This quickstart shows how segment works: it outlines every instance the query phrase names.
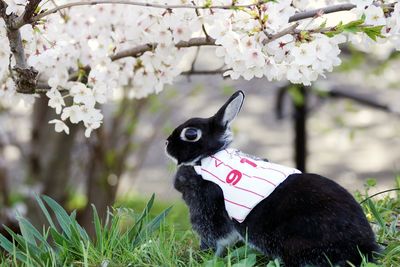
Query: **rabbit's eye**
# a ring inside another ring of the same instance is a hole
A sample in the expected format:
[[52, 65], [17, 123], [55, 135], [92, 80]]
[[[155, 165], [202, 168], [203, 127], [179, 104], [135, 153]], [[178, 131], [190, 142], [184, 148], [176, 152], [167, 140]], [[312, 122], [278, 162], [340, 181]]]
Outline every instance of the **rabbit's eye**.
[[202, 134], [201, 130], [196, 128], [190, 127], [186, 128], [184, 128], [181, 133], [180, 136], [183, 141], [191, 142], [195, 142], [199, 140], [200, 139]]

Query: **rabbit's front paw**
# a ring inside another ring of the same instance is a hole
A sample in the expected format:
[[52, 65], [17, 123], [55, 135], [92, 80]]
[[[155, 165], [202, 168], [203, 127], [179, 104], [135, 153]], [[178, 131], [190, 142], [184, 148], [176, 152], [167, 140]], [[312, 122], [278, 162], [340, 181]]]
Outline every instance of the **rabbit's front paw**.
[[208, 245], [206, 241], [203, 239], [201, 239], [200, 244], [200, 250], [203, 251], [209, 250], [214, 248], [212, 248], [212, 247]]
[[235, 230], [230, 233], [222, 238], [218, 239], [216, 243], [217, 244], [216, 251], [216, 256], [221, 256], [225, 253], [226, 247], [236, 244], [239, 239], [241, 238], [239, 234], [236, 230]]

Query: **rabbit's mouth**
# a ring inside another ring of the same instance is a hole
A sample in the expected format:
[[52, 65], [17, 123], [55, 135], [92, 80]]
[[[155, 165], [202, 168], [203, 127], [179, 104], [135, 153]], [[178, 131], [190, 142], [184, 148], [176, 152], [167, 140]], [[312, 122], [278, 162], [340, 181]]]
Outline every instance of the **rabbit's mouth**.
[[206, 157], [205, 155], [201, 155], [196, 157], [192, 159], [184, 160], [186, 161], [181, 161], [174, 156], [170, 153], [169, 154], [168, 147], [168, 142], [165, 147], [165, 153], [169, 159], [170, 158], [177, 166], [185, 165], [186, 166], [193, 166], [197, 165], [197, 164], [202, 158]]
[[165, 153], [167, 156], [169, 158], [176, 164], [178, 165], [178, 160], [168, 152], [168, 142], [167, 140], [165, 147]]
[[184, 165], [187, 166], [195, 166], [200, 164], [198, 164], [199, 162], [204, 156], [199, 156], [197, 157], [192, 160], [184, 162], [178, 162], [178, 166]]
[[177, 166], [185, 165], [186, 166], [193, 166], [197, 165], [197, 163], [205, 156], [199, 156], [193, 159], [186, 161], [182, 162], [177, 159], [168, 152], [167, 145], [165, 148], [165, 153], [169, 159], [170, 158]]

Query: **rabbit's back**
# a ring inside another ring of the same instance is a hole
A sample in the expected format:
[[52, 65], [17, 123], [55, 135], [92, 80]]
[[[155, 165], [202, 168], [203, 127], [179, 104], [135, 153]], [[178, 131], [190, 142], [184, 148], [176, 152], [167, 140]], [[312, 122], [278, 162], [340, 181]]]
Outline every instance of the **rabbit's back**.
[[271, 195], [256, 206], [243, 223], [234, 223], [242, 236], [247, 235], [250, 243], [263, 252], [275, 256], [281, 257], [287, 266], [302, 266], [306, 264], [314, 264], [320, 266], [330, 266], [327, 257], [331, 263], [342, 265], [347, 261], [357, 264], [361, 261], [360, 252], [371, 256], [372, 251], [377, 251], [374, 235], [370, 226], [360, 206], [346, 190], [331, 180], [318, 175], [304, 173], [306, 174], [294, 174], [290, 176], [281, 184], [275, 190]]

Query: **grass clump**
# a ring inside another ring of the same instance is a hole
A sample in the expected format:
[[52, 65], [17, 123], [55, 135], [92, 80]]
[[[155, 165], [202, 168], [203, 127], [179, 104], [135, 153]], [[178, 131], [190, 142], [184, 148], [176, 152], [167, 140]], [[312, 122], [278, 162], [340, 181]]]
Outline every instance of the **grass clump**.
[[[183, 203], [177, 203], [173, 209], [164, 203], [154, 203], [154, 194], [148, 202], [138, 198], [124, 199], [117, 203], [115, 208], [109, 211], [104, 224], [100, 219], [95, 208], [93, 206], [93, 220], [95, 231], [94, 237], [90, 237], [77, 221], [75, 212], [68, 214], [62, 207], [49, 197], [37, 197], [37, 201], [50, 226], [38, 230], [27, 220], [21, 216], [17, 217], [21, 230], [21, 236], [8, 229], [9, 234], [14, 238], [10, 241], [0, 235], [0, 246], [5, 250], [7, 254], [0, 253], [0, 267], [7, 266], [99, 266], [103, 267], [122, 266], [201, 266], [212, 267], [216, 266], [245, 267], [261, 266], [278, 267], [283, 265], [276, 259], [271, 260], [245, 245], [229, 248], [226, 256], [222, 258], [215, 257], [212, 251], [200, 251], [198, 238], [191, 229], [188, 219], [188, 212]], [[365, 191], [356, 193], [356, 198], [361, 204], [377, 236], [377, 240], [383, 248], [380, 254], [376, 256], [376, 263], [368, 262], [364, 259], [362, 267], [393, 266], [400, 266], [400, 191], [381, 197], [369, 196], [369, 190], [376, 185], [373, 181], [369, 181]], [[397, 188], [400, 188], [400, 177], [396, 178]]]
[[[383, 249], [381, 253], [377, 256], [377, 260], [381, 266], [400, 266], [400, 176], [397, 176], [395, 180], [396, 186], [395, 188], [383, 191], [379, 193], [369, 196], [369, 192], [371, 188], [375, 187], [376, 181], [372, 179], [367, 182], [364, 194], [356, 193], [356, 198], [360, 201], [366, 215], [371, 224], [376, 235], [377, 242], [380, 244]], [[381, 193], [386, 193], [383, 198]], [[390, 192], [392, 194], [386, 194]]]
[[[4, 266], [8, 264], [18, 266], [99, 266], [126, 265], [127, 256], [148, 242], [153, 232], [158, 229], [171, 208], [166, 209], [151, 220], [148, 214], [154, 204], [154, 194], [140, 214], [130, 209], [124, 208], [115, 209], [107, 214], [105, 222], [101, 222], [94, 206], [93, 209], [93, 216], [95, 232], [94, 238], [90, 238], [86, 230], [81, 227], [77, 221], [75, 212], [69, 214], [54, 200], [46, 196], [36, 199], [49, 225], [41, 231], [37, 230], [28, 220], [18, 215], [17, 219], [22, 233], [18, 235], [6, 227], [7, 232], [13, 237], [13, 243], [0, 234], [0, 246], [8, 253], [9, 257], [1, 261]], [[50, 211], [54, 214], [52, 218]]]

